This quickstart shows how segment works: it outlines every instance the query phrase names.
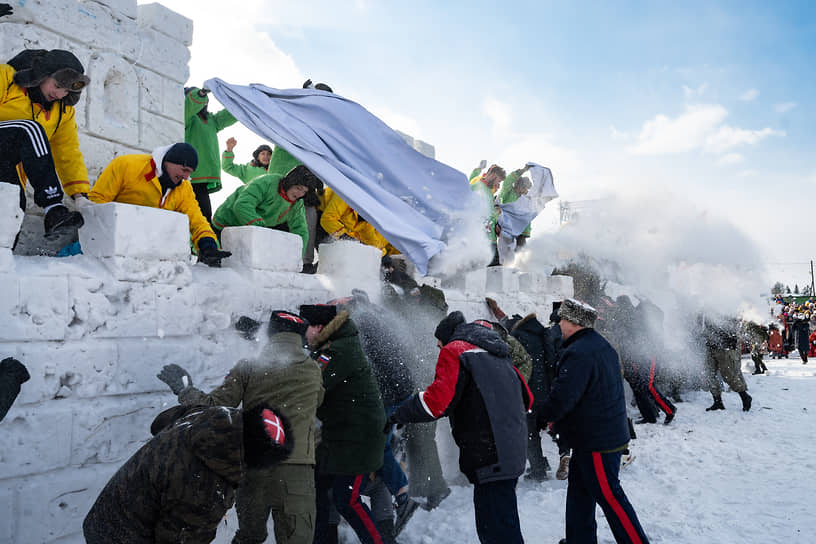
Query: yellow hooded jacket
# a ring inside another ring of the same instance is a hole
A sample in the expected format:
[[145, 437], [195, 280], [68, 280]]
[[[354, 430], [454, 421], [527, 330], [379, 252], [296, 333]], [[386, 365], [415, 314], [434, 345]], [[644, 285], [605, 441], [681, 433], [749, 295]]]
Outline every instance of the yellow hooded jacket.
[[209, 237], [216, 240], [216, 236], [200, 209], [189, 180], [184, 180], [164, 196], [157, 175], [155, 162], [150, 154], [132, 154], [117, 157], [110, 162], [100, 175], [89, 194], [89, 199], [95, 203], [117, 202], [164, 209], [182, 213], [188, 216], [192, 241], [198, 250], [198, 243], [203, 238]]
[[[89, 189], [88, 175], [83, 156], [79, 148], [78, 132], [75, 117], [75, 107], [66, 105], [61, 113], [63, 105], [58, 101], [53, 104], [49, 110], [43, 110], [39, 104], [32, 103], [28, 96], [26, 89], [13, 82], [14, 68], [7, 64], [0, 64], [0, 121], [18, 120], [23, 119], [36, 121], [43, 127], [49, 140], [56, 171], [66, 194], [70, 196], [79, 193], [88, 193]], [[21, 165], [18, 165], [18, 175], [24, 185], [26, 178]]]
[[383, 255], [400, 253], [367, 221], [360, 221], [358, 213], [346, 203], [335, 192], [326, 204], [321, 217], [320, 223], [324, 230], [331, 235], [338, 237], [345, 234], [354, 238], [367, 245], [376, 247], [382, 251]]

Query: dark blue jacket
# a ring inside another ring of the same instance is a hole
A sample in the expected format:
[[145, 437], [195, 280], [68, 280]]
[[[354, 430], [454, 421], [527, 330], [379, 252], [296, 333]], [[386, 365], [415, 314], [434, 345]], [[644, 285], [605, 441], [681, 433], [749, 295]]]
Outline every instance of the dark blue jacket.
[[397, 409], [392, 417], [398, 423], [432, 421], [445, 415], [449, 418], [454, 439], [460, 450], [459, 463], [460, 469], [473, 484], [517, 478], [523, 473], [526, 462], [527, 430], [525, 412], [530, 409], [533, 398], [524, 380], [512, 364], [507, 345], [495, 331], [475, 323], [465, 323], [457, 327], [449, 342], [440, 350], [434, 382], [423, 392], [413, 395]]
[[629, 434], [622, 375], [617, 354], [610, 344], [594, 329], [586, 328], [578, 331], [564, 341], [557, 376], [549, 395], [538, 407], [538, 423], [541, 428], [551, 421], [556, 422], [558, 429], [572, 448], [581, 451], [609, 451], [625, 446], [629, 439]]

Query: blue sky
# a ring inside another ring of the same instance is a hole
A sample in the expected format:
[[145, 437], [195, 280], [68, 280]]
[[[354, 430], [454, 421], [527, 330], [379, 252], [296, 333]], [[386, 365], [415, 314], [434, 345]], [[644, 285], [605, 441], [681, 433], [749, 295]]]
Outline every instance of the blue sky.
[[[816, 93], [816, 4], [807, 2], [496, 2], [298, 2], [248, 0], [226, 13], [221, 2], [188, 2], [168, 0], [162, 3], [194, 20], [195, 28], [191, 65], [191, 84], [216, 76], [232, 83], [261, 82], [273, 87], [298, 87], [306, 77], [329, 83], [339, 93], [358, 101], [393, 127], [435, 145], [439, 160], [467, 172], [482, 158], [514, 170], [528, 160], [551, 166], [562, 198], [576, 200], [624, 192], [632, 198], [666, 197], [697, 214], [715, 214], [731, 221], [758, 245], [758, 254], [767, 262], [805, 262], [816, 255], [816, 230], [809, 212], [815, 205], [816, 169], [812, 156], [816, 137], [813, 99]], [[253, 134], [245, 137], [247, 155], [254, 147]], [[700, 243], [715, 243], [716, 235]]]

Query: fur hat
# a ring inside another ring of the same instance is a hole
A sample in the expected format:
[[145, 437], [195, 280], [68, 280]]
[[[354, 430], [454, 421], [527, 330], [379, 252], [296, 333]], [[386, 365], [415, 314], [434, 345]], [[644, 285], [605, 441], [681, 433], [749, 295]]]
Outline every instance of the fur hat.
[[300, 315], [308, 321], [310, 325], [327, 325], [337, 314], [337, 306], [329, 304], [309, 304], [305, 305], [301, 305], [299, 309]]
[[163, 158], [163, 162], [167, 162], [195, 169], [198, 164], [198, 155], [194, 147], [189, 144], [181, 142], [173, 145], [168, 149]]
[[249, 468], [262, 468], [279, 463], [289, 457], [294, 447], [294, 440], [290, 422], [280, 411], [274, 410], [266, 404], [261, 404], [249, 410], [243, 410], [243, 431], [244, 455], [246, 463]]
[[12, 79], [19, 86], [29, 88], [39, 86], [47, 77], [53, 77], [61, 88], [68, 90], [68, 94], [61, 100], [68, 105], [75, 105], [79, 99], [81, 90], [90, 83], [90, 78], [84, 74], [84, 68], [82, 64], [74, 54], [65, 50], [56, 49], [52, 50], [24, 50], [7, 63], [17, 70]]
[[278, 311], [273, 311], [271, 315], [267, 330], [269, 336], [277, 333], [288, 332], [293, 332], [303, 336], [310, 323], [298, 315], [287, 311], [280, 310]]
[[435, 330], [434, 335], [444, 345], [448, 344], [457, 327], [465, 322], [464, 315], [459, 311], [454, 311], [449, 314], [439, 322]]
[[569, 298], [564, 300], [557, 314], [563, 319], [580, 326], [589, 328], [593, 327], [598, 314], [597, 310], [591, 306], [578, 300]]
[[305, 166], [301, 164], [291, 169], [280, 181], [280, 186], [284, 192], [289, 190], [292, 186], [299, 185], [309, 188], [315, 188], [319, 186], [322, 190], [323, 185], [321, 181]]
[[258, 161], [259, 154], [263, 151], [267, 151], [271, 154], [273, 152], [272, 148], [268, 145], [267, 144], [263, 144], [259, 146], [256, 149], [252, 154], [254, 160]]

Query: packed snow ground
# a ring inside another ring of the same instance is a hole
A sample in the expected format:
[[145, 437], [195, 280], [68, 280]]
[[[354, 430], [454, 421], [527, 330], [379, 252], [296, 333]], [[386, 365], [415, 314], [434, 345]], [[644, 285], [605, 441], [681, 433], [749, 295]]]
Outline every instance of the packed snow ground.
[[[743, 358], [743, 371], [754, 403], [750, 412], [742, 412], [739, 395], [726, 391], [723, 396], [726, 411], [705, 412], [711, 401], [710, 393], [698, 391], [685, 393], [675, 420], [669, 425], [636, 425], [638, 438], [631, 443], [636, 460], [621, 472], [621, 482], [652, 544], [730, 544], [734, 543], [781, 544], [811, 544], [816, 541], [816, 516], [812, 502], [816, 488], [816, 427], [814, 401], [816, 389], [816, 359], [804, 366], [794, 351], [787, 360], [766, 360], [768, 374], [752, 376], [753, 364], [747, 356]], [[473, 516], [472, 487], [453, 481], [454, 452], [450, 450], [443, 461], [453, 492], [435, 511], [418, 510], [398, 540], [403, 544], [449, 544], [478, 543]], [[557, 543], [564, 535], [564, 512], [567, 481], [552, 480], [537, 484], [521, 479], [517, 491], [522, 532], [527, 543]], [[225, 525], [220, 526], [215, 543], [228, 544], [238, 524], [232, 509]], [[615, 543], [600, 509], [597, 510], [599, 544]], [[553, 465], [558, 460], [555, 445], [545, 440], [545, 453]], [[444, 452], [447, 428], [441, 424], [437, 434]], [[340, 531], [346, 543], [358, 542], [349, 529]], [[630, 407], [630, 416], [637, 417], [637, 409]], [[269, 542], [274, 542], [271, 521]]]

